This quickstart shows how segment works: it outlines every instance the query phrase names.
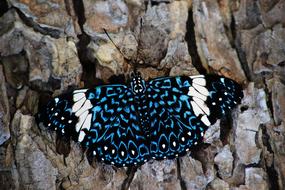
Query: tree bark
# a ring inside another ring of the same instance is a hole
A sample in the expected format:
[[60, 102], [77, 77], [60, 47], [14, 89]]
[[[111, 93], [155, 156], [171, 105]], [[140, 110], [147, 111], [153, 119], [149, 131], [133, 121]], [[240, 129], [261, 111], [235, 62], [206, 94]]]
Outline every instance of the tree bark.
[[[0, 162], [0, 189], [149, 189], [205, 189], [209, 190], [228, 189], [240, 190], [245, 189], [285, 189], [285, 184], [285, 58], [285, 0], [180, 0], [129, 1], [115, 0], [64, 0], [42, 1], [2, 0], [0, 4]], [[91, 87], [105, 83], [124, 82], [136, 66], [146, 80], [161, 76], [171, 76], [213, 73], [229, 77], [243, 85], [244, 97], [241, 104], [228, 115], [207, 130], [204, 144], [187, 155], [175, 160], [151, 161], [139, 167], [117, 168], [95, 161], [90, 162], [78, 143], [56, 138], [55, 133], [40, 128], [35, 124], [34, 115], [40, 106], [45, 104], [49, 98], [82, 87]], [[114, 43], [108, 38], [103, 29], [107, 31]]]

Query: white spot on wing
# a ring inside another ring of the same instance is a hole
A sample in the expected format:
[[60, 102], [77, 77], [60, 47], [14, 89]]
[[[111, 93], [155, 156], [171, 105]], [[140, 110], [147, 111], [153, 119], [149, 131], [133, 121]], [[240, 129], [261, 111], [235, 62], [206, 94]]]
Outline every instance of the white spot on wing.
[[84, 131], [80, 131], [78, 139], [78, 142], [82, 142], [85, 136], [85, 132]]
[[209, 115], [210, 113], [210, 111], [208, 107], [203, 100], [199, 99], [200, 98], [193, 97], [193, 99], [197, 104], [204, 112], [205, 114]]
[[199, 107], [195, 101], [191, 101], [191, 103], [195, 116], [197, 116], [197, 118], [200, 114], [204, 114], [204, 113]]
[[211, 125], [210, 121], [209, 121], [207, 116], [205, 115], [201, 117], [201, 120], [205, 125], [210, 126]]
[[77, 117], [81, 115], [81, 114], [87, 110], [90, 110], [88, 109], [92, 108], [92, 102], [91, 104], [90, 100], [86, 100], [84, 104], [75, 114]]
[[78, 132], [81, 128], [81, 127], [87, 116], [88, 115], [88, 111], [85, 111], [81, 116], [80, 114], [79, 120], [76, 125], [76, 131]]
[[195, 78], [193, 79], [193, 83], [194, 83], [201, 86], [205, 86], [206, 84], [206, 80], [203, 78]]
[[198, 92], [191, 86], [192, 87], [189, 87], [188, 95], [190, 96], [199, 98], [205, 101], [206, 101], [207, 98], [208, 97]]
[[91, 125], [91, 121], [92, 115], [91, 114], [87, 114], [89, 115], [87, 116], [81, 129], [85, 129], [84, 128], [88, 130], [89, 131]]
[[192, 84], [195, 89], [205, 96], [208, 96], [209, 94], [209, 90], [208, 92], [207, 88], [204, 87], [196, 84], [194, 83]]
[[77, 112], [82, 106], [86, 99], [84, 98], [82, 98], [82, 99], [75, 103], [74, 104], [72, 107], [72, 112]]
[[76, 102], [85, 97], [85, 94], [83, 93], [75, 93], [77, 94], [73, 94], [73, 101]]

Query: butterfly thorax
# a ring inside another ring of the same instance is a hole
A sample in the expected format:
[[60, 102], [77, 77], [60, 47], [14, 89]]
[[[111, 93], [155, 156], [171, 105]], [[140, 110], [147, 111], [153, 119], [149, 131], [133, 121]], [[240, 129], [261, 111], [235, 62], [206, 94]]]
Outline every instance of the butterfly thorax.
[[132, 75], [131, 84], [131, 89], [134, 95], [140, 95], [144, 94], [146, 89], [145, 80], [143, 80], [139, 73], [134, 74]]

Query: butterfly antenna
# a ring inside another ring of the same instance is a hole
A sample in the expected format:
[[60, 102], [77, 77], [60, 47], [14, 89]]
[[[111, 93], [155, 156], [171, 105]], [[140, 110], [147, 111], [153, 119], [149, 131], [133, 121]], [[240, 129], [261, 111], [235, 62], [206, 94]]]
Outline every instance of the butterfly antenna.
[[106, 30], [106, 29], [103, 28], [103, 30], [104, 32], [112, 43], [120, 53], [129, 64], [130, 59], [125, 56], [121, 51], [120, 49], [114, 42]]

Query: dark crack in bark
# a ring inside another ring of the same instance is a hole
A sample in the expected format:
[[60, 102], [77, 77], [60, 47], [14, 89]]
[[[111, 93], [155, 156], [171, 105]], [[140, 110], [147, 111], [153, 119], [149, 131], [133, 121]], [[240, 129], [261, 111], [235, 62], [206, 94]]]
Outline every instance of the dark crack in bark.
[[[157, 6], [162, 3], [166, 4], [170, 4], [172, 2], [169, 0], [158, 0], [160, 1], [151, 0], [150, 2], [151, 6]], [[147, 2], [147, 1], [146, 0], [146, 2]]]
[[271, 117], [272, 119], [273, 117], [273, 121], [275, 125], [281, 125], [279, 124], [281, 123], [277, 124], [274, 118], [274, 111], [272, 99], [272, 93], [269, 89], [268, 84], [267, 86], [266, 80], [267, 79], [263, 78], [264, 90], [267, 97], [266, 98], [266, 103], [268, 108], [270, 112], [269, 113]]
[[16, 11], [23, 22], [23, 23], [32, 28], [37, 32], [38, 32], [44, 35], [48, 35], [52, 37], [57, 39], [60, 38], [62, 32], [59, 30], [46, 27], [41, 26], [37, 23], [33, 21], [33, 19], [26, 16], [19, 8], [15, 7], [13, 7]]
[[127, 174], [127, 178], [124, 180], [122, 185], [121, 190], [128, 190], [132, 181], [133, 181], [134, 176], [138, 168], [137, 166], [132, 166], [134, 167], [129, 167], [126, 173]]
[[228, 142], [227, 143], [228, 139], [229, 134], [230, 135], [232, 127], [233, 120], [231, 114], [227, 114], [227, 115], [222, 118], [221, 117], [220, 124], [220, 140], [224, 143], [222, 144], [227, 144]]
[[208, 73], [207, 72], [205, 68], [203, 66], [197, 50], [196, 40], [195, 37], [195, 33], [194, 28], [195, 26], [193, 18], [193, 13], [192, 9], [189, 9], [187, 22], [186, 23], [186, 32], [185, 39], [187, 43], [190, 56], [191, 56], [192, 61], [192, 65], [197, 69], [199, 73], [204, 74]]
[[91, 60], [88, 57], [88, 50], [87, 46], [91, 41], [91, 37], [86, 34], [83, 27], [86, 21], [84, 5], [82, 0], [73, 0], [73, 4], [75, 12], [78, 18], [78, 23], [81, 30], [81, 34], [79, 35], [78, 36], [79, 41], [77, 45], [78, 56], [83, 69], [82, 77], [81, 78], [87, 88], [90, 87], [94, 86], [94, 83], [96, 83], [96, 61], [95, 63]]
[[187, 188], [186, 184], [181, 175], [181, 168], [180, 159], [179, 158], [175, 161], [177, 161], [177, 177], [180, 183], [181, 190], [187, 190]]
[[8, 4], [6, 0], [2, 0], [1, 2], [0, 0], [0, 17], [6, 13], [9, 9], [9, 8]]
[[78, 23], [80, 27], [82, 33], [84, 33], [84, 31], [83, 26], [86, 21], [85, 12], [84, 5], [82, 0], [73, 0], [73, 6], [76, 16], [77, 14], [78, 19]]
[[230, 24], [232, 33], [233, 41], [234, 43], [232, 45], [235, 50], [236, 48], [237, 55], [240, 62], [242, 68], [246, 77], [249, 81], [252, 81], [251, 71], [250, 71], [248, 63], [246, 58], [246, 54], [241, 46], [241, 41], [240, 36], [235, 32], [237, 32], [236, 30], [235, 19], [233, 15], [232, 14], [231, 26]]
[[[269, 189], [279, 190], [278, 176], [278, 172], [276, 170], [274, 166], [274, 162], [272, 162], [272, 163], [269, 167], [266, 163], [265, 166], [267, 167], [265, 167], [269, 180], [269, 184], [271, 188]], [[270, 137], [268, 133], [267, 134], [267, 130], [266, 126], [262, 126], [264, 127], [261, 127], [262, 131], [262, 142], [265, 147], [266, 147], [268, 152], [273, 155], [273, 159], [275, 157], [274, 152], [270, 144]]]

